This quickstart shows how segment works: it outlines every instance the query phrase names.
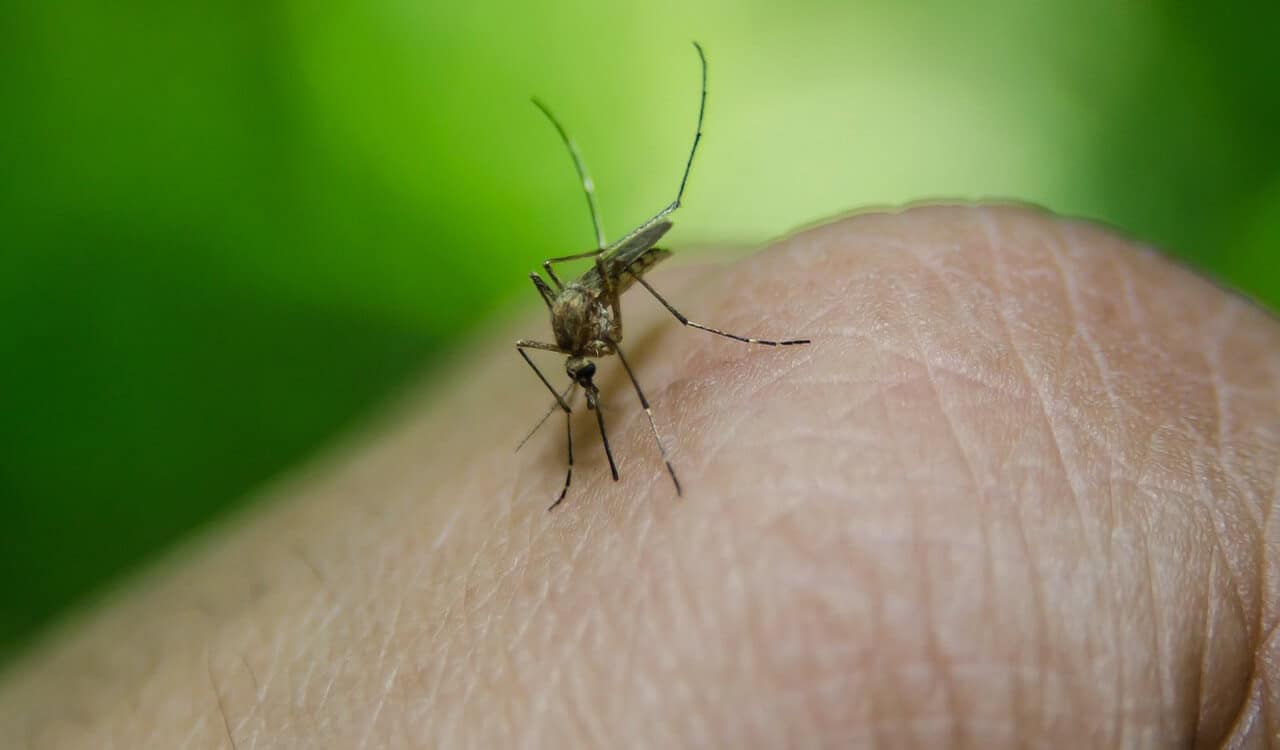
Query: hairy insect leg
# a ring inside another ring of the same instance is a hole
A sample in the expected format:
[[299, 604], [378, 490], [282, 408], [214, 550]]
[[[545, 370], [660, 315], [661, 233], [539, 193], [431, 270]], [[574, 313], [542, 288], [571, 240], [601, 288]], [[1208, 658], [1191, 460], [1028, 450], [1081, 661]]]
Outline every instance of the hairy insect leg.
[[[543, 267], [545, 272], [555, 285], [557, 289], [563, 290], [564, 286], [557, 274], [555, 273], [550, 260], [543, 260]], [[551, 302], [549, 300], [548, 305], [550, 306]]]
[[[533, 103], [548, 119], [552, 124], [570, 153], [585, 193], [592, 220], [597, 242], [597, 248], [602, 249], [606, 246], [605, 234], [600, 213], [595, 199], [594, 184], [575, 144], [559, 121], [545, 105], [539, 99], [533, 98]], [[547, 264], [554, 261], [546, 261]]]
[[632, 277], [641, 284], [683, 325], [695, 328], [724, 337], [745, 343], [772, 346], [781, 346], [805, 344], [811, 343], [809, 339], [769, 340], [741, 336], [701, 324], [691, 320], [681, 313], [668, 302], [645, 280], [639, 274], [631, 273]]
[[[547, 284], [542, 278], [535, 273], [530, 273], [530, 277], [532, 282], [549, 309], [552, 307], [556, 294]], [[558, 287], [562, 287], [557, 277], [551, 272], [551, 277]]]
[[559, 346], [528, 340], [520, 339], [515, 345], [519, 353], [534, 371], [549, 391], [556, 399], [561, 409], [567, 413], [571, 410], [565, 401], [549, 382], [545, 376], [528, 355], [525, 349], [535, 349], [551, 351], [559, 353], [566, 354]]
[[595, 257], [604, 253], [607, 248], [598, 248], [593, 250], [566, 256], [561, 256], [548, 259], [543, 262], [544, 268], [548, 268], [549, 264], [565, 262], [582, 259]]
[[616, 338], [621, 338], [622, 316], [620, 306], [620, 295], [617, 290], [616, 277], [607, 271], [603, 258], [596, 256], [595, 261], [595, 266], [603, 288], [604, 297], [608, 302], [613, 313], [613, 321], [609, 335]]
[[673, 481], [677, 495], [682, 497], [682, 489], [664, 443], [656, 426], [651, 407], [627, 360], [619, 347], [614, 343], [615, 351], [634, 387], [650, 424], [653, 435], [658, 446], [663, 460]]
[[[559, 495], [553, 504], [548, 507], [548, 512], [552, 511], [556, 507], [564, 500], [571, 483], [572, 474], [574, 462], [573, 455], [572, 422], [572, 412], [566, 412], [567, 463], [567, 468], [565, 482]], [[570, 391], [566, 400], [571, 402], [576, 392], [572, 386], [577, 384], [571, 384]]]
[[553, 269], [553, 264], [588, 258], [598, 258], [608, 249], [604, 247], [600, 247], [595, 250], [585, 252], [571, 255], [547, 259], [543, 261], [543, 269], [560, 290], [564, 288], [563, 284]]
[[588, 408], [595, 412], [602, 440], [610, 468], [613, 480], [618, 482], [619, 474], [611, 450], [599, 402], [598, 392], [592, 385], [592, 389], [587, 391]]

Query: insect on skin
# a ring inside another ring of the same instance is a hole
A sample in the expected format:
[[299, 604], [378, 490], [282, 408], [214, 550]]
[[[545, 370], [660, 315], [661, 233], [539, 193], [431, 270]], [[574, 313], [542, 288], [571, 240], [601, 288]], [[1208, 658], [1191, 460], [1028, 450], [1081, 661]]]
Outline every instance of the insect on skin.
[[[521, 447], [557, 408], [565, 412], [568, 455], [568, 466], [564, 485], [550, 511], [563, 501], [571, 483], [573, 467], [572, 402], [578, 388], [584, 391], [588, 410], [594, 411], [614, 481], [620, 479], [609, 444], [600, 404], [600, 393], [593, 381], [597, 369], [593, 359], [616, 354], [634, 387], [678, 496], [683, 491], [654, 420], [652, 409], [619, 345], [623, 336], [619, 297], [637, 281], [683, 325], [749, 344], [776, 346], [807, 344], [809, 339], [769, 340], [740, 336], [691, 321], [662, 297], [642, 276], [653, 266], [670, 256], [672, 252], [655, 246], [673, 224], [667, 217], [679, 208], [702, 131], [707, 91], [707, 63], [701, 46], [694, 42], [701, 64], [702, 81], [700, 103], [694, 140], [675, 199], [659, 212], [613, 244], [607, 244], [594, 193], [594, 185], [572, 139], [550, 110], [535, 98], [533, 102], [551, 122], [570, 153], [583, 186], [596, 235], [597, 246], [595, 250], [545, 260], [542, 265], [551, 285], [535, 272], [529, 276], [550, 311], [555, 344], [523, 339], [516, 342], [517, 350], [555, 398], [555, 403], [534, 429], [521, 443]], [[565, 366], [570, 382], [563, 392], [558, 392], [526, 352], [530, 349], [556, 352], [567, 357]], [[566, 285], [561, 282], [552, 264], [588, 258], [594, 259], [594, 267]]]

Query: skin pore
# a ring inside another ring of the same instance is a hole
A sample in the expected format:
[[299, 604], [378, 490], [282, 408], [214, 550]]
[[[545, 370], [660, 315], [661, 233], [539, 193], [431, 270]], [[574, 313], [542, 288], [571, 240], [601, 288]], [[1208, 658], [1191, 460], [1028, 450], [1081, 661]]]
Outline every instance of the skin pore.
[[924, 747], [1268, 747], [1280, 732], [1277, 477], [1280, 460], [1280, 325], [1264, 311], [1177, 265], [1095, 226], [1013, 207], [936, 207], [850, 218], [805, 231], [728, 267], [660, 267], [648, 278], [688, 316], [744, 335], [812, 338], [809, 347], [755, 348], [682, 327], [636, 286], [624, 299], [627, 356], [649, 397], [686, 493], [677, 500], [635, 396], [615, 358], [600, 360], [597, 378], [622, 481], [611, 482], [592, 416], [577, 401], [574, 486], [553, 514], [545, 510], [564, 480], [564, 421], [557, 414], [518, 455], [511, 451], [551, 399], [509, 347], [514, 337], [546, 332], [545, 310], [490, 338], [339, 451], [273, 488], [254, 511], [229, 520], [57, 631], [0, 678], [0, 745], [7, 748], [546, 747], [825, 746]]

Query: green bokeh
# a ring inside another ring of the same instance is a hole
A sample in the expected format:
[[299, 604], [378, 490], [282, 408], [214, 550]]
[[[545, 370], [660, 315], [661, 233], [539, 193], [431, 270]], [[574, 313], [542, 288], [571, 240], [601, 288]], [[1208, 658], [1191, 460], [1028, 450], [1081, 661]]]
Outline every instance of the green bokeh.
[[763, 239], [856, 207], [945, 198], [1015, 198], [1102, 220], [1187, 259], [1272, 306], [1280, 305], [1280, 63], [1272, 37], [1280, 22], [1251, 6], [1119, 3], [797, 2], [460, 4], [424, 2], [98, 2], [0, 3], [0, 448], [0, 653], [11, 651], [51, 617], [152, 555], [320, 446], [443, 356], [499, 306], [530, 295], [525, 276], [543, 257], [587, 247], [591, 230], [566, 154], [527, 99], [534, 92], [550, 103], [576, 136], [595, 174], [607, 227], [617, 232], [671, 198], [691, 134], [698, 93], [692, 38], [704, 43], [712, 69], [707, 135], [671, 245]]

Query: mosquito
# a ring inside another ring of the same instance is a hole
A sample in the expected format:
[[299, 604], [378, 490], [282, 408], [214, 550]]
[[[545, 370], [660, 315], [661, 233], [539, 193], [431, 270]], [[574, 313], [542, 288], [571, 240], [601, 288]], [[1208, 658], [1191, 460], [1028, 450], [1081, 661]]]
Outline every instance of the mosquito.
[[[558, 408], [565, 413], [568, 460], [566, 478], [558, 497], [548, 510], [554, 510], [566, 497], [573, 475], [572, 403], [579, 387], [585, 394], [587, 409], [594, 412], [614, 482], [620, 478], [609, 443], [601, 407], [600, 392], [593, 380], [597, 370], [594, 359], [616, 354], [634, 387], [678, 497], [683, 494], [681, 485], [653, 416], [651, 406], [619, 344], [623, 338], [620, 296], [637, 281], [683, 325], [745, 343], [772, 346], [808, 344], [810, 339], [770, 340], [741, 336], [692, 321], [663, 298], [643, 276], [652, 267], [669, 257], [672, 251], [655, 246], [673, 225], [668, 217], [680, 207], [696, 151], [700, 142], [707, 95], [707, 62], [702, 46], [694, 42], [701, 66], [701, 91], [695, 136], [674, 201], [614, 243], [607, 244], [593, 183], [573, 139], [550, 110], [536, 98], [532, 101], [554, 127], [571, 156], [586, 197], [596, 238], [595, 250], [547, 259], [541, 264], [550, 284], [535, 271], [529, 276], [549, 310], [555, 344], [523, 339], [516, 342], [517, 350], [555, 399], [547, 413], [519, 445], [517, 451]], [[570, 383], [559, 392], [533, 361], [526, 350], [546, 350], [567, 356], [565, 367]], [[554, 264], [591, 258], [595, 264], [577, 279], [564, 284], [553, 269]]]

